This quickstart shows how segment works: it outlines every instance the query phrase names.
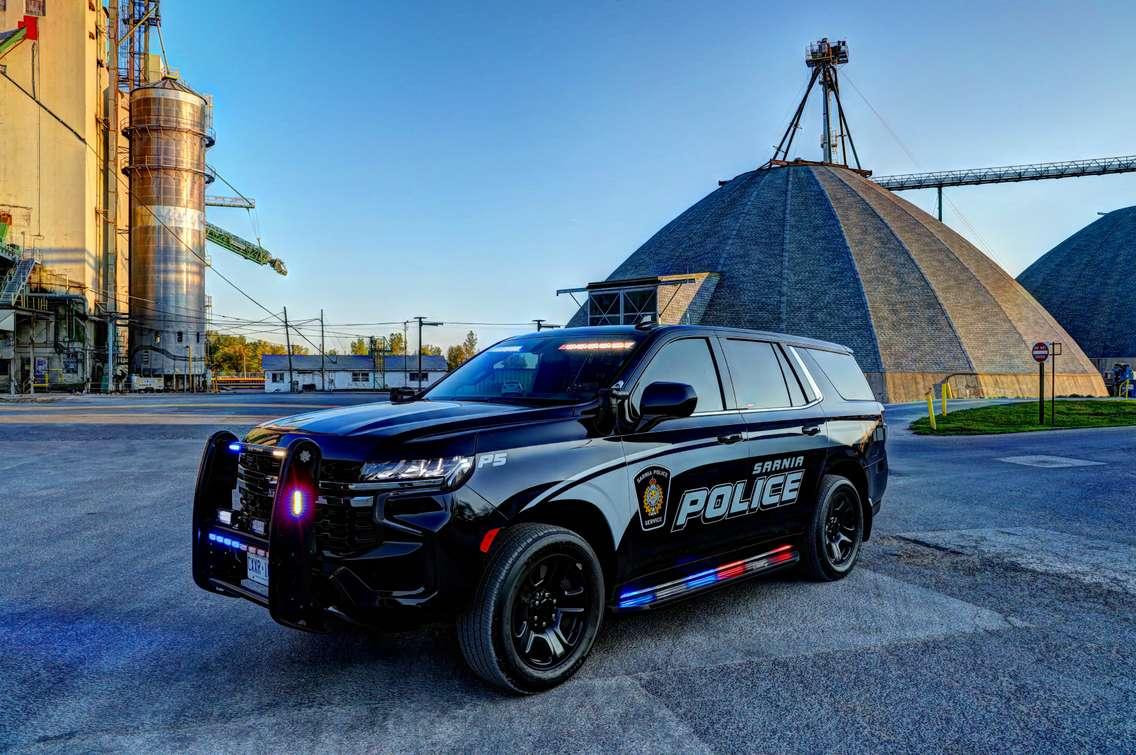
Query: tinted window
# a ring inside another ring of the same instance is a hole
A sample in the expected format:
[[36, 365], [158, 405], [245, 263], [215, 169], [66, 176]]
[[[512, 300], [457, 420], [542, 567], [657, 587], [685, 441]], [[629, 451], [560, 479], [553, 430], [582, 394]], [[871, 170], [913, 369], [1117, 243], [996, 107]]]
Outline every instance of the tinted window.
[[794, 406], [799, 406], [808, 403], [801, 383], [799, 378], [791, 367], [781, 347], [774, 347], [780, 365]]
[[734, 387], [738, 408], [745, 409], [783, 408], [791, 405], [786, 383], [773, 346], [768, 342], [728, 339], [726, 343], [726, 355]]
[[852, 355], [816, 350], [809, 351], [842, 398], [849, 400], [874, 400], [874, 396], [868, 383], [862, 371]]
[[[456, 400], [576, 403], [595, 398], [601, 388], [609, 388], [638, 343], [639, 334], [581, 336], [575, 332], [560, 336], [524, 336], [504, 341], [487, 349], [465, 363], [425, 395], [427, 400]], [[417, 373], [410, 373], [410, 381], [417, 381]]]
[[795, 347], [789, 346], [783, 346], [782, 351], [787, 357], [799, 381], [800, 385], [804, 392], [806, 403], [817, 400], [821, 397], [813, 381], [813, 378], [805, 364], [803, 358], [800, 353]]
[[672, 342], [666, 345], [653, 358], [638, 382], [632, 396], [633, 405], [637, 407], [643, 391], [652, 382], [674, 382], [690, 384], [694, 389], [698, 399], [696, 411], [712, 411], [724, 409], [720, 385], [708, 342], [702, 338], [690, 338]]

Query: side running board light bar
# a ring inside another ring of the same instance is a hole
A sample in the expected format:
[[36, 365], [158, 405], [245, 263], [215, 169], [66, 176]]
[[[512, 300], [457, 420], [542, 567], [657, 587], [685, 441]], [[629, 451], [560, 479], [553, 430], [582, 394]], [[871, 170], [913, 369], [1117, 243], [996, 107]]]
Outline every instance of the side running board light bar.
[[652, 587], [625, 592], [621, 594], [618, 603], [618, 609], [639, 608], [671, 599], [730, 580], [798, 561], [799, 555], [792, 545], [787, 544], [753, 557], [728, 563], [676, 580]]

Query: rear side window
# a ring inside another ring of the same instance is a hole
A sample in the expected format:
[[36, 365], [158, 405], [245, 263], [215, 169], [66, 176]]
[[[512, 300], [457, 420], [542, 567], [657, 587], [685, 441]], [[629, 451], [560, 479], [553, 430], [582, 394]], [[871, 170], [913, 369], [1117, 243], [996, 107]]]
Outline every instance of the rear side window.
[[782, 347], [774, 347], [780, 365], [794, 406], [800, 406], [808, 403], [804, 390], [799, 378], [790, 365]]
[[782, 369], [774, 346], [768, 342], [733, 339], [726, 339], [725, 349], [738, 407], [742, 409], [761, 409], [784, 408], [792, 405]]
[[846, 400], [874, 400], [874, 395], [862, 371], [852, 355], [811, 349], [810, 353], [839, 394]]
[[698, 398], [696, 412], [723, 410], [722, 392], [717, 372], [707, 340], [703, 338], [689, 338], [668, 343], [654, 356], [636, 385], [632, 395], [633, 406], [638, 407], [644, 389], [653, 382], [673, 382], [690, 384], [694, 389]]

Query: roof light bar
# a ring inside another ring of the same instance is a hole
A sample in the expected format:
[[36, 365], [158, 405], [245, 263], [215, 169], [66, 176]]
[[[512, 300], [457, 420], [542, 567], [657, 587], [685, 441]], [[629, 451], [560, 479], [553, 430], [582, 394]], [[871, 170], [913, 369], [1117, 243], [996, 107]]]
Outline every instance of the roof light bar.
[[768, 552], [744, 560], [727, 563], [712, 569], [701, 571], [684, 578], [652, 587], [621, 593], [617, 608], [624, 609], [641, 607], [673, 598], [686, 593], [706, 588], [715, 584], [745, 575], [759, 572], [783, 564], [796, 561], [799, 557], [792, 545], [786, 544]]
[[597, 342], [584, 342], [564, 343], [559, 346], [559, 350], [564, 351], [607, 351], [626, 350], [635, 346], [635, 341], [601, 341]]

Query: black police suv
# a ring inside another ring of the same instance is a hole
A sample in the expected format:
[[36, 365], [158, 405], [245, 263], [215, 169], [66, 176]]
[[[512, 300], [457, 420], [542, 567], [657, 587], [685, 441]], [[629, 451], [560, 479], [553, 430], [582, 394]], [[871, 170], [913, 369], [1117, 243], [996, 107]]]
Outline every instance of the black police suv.
[[848, 348], [774, 333], [691, 326], [620, 326], [551, 330], [507, 339], [488, 348], [419, 395], [399, 400], [303, 414], [257, 426], [243, 440], [226, 431], [211, 436], [201, 460], [193, 511], [193, 577], [200, 588], [260, 603], [283, 625], [321, 632], [343, 621], [373, 626], [403, 625], [405, 618], [456, 617], [462, 651], [471, 668], [486, 681], [517, 692], [535, 692], [562, 682], [583, 664], [606, 613], [646, 610], [795, 563], [816, 580], [837, 580], [852, 571], [879, 507], [888, 476], [882, 411]]

